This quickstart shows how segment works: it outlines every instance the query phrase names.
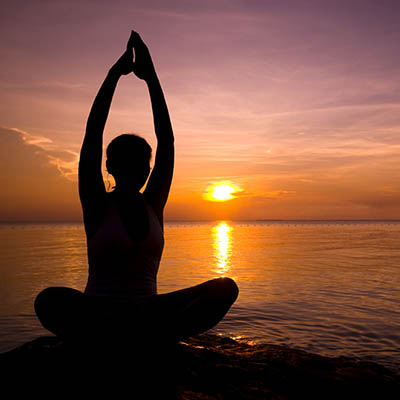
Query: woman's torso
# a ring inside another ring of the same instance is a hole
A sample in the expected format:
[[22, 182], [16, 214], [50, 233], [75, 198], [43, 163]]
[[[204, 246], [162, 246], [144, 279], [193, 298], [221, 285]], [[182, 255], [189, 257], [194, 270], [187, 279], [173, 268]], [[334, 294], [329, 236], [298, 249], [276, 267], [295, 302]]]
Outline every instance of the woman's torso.
[[140, 196], [133, 213], [118, 202], [113, 194], [109, 194], [107, 204], [103, 220], [94, 235], [88, 241], [89, 275], [85, 293], [90, 295], [105, 296], [110, 296], [138, 301], [153, 295], [157, 294], [156, 278], [163, 249], [164, 242], [162, 228], [158, 219], [151, 206]]

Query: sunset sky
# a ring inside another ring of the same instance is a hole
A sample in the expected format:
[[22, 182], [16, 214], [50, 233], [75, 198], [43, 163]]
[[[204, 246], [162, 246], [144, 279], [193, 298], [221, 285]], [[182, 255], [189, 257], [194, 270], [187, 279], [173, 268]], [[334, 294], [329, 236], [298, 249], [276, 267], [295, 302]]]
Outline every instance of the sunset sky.
[[[138, 31], [149, 47], [168, 103], [176, 140], [176, 160], [174, 180], [165, 216], [168, 220], [242, 219], [400, 219], [400, 1], [345, 0], [185, 1], [120, 0], [34, 1], [7, 0], [0, 3], [0, 183], [0, 220], [81, 220], [81, 212], [77, 189], [77, 163], [88, 114], [94, 98], [108, 70], [124, 50], [131, 29]], [[144, 82], [130, 75], [121, 79], [117, 88], [105, 132], [105, 145], [119, 133], [134, 132], [144, 136], [154, 147], [155, 141], [149, 97]], [[205, 194], [217, 182], [232, 184], [237, 190], [232, 199], [221, 202], [208, 200]]]

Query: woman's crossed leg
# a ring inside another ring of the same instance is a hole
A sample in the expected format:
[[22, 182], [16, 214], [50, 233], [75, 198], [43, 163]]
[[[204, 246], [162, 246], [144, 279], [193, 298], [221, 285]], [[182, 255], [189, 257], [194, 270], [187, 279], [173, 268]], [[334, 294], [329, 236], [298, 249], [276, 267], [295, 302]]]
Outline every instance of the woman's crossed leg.
[[151, 340], [155, 338], [176, 341], [204, 332], [213, 327], [223, 318], [237, 298], [239, 290], [235, 282], [229, 278], [216, 278], [192, 287], [164, 294], [152, 296], [139, 305], [123, 299], [101, 296], [90, 296], [74, 289], [62, 287], [51, 287], [44, 290], [38, 295], [35, 301], [35, 310], [38, 317], [44, 327], [59, 337], [66, 339], [78, 339], [93, 340], [115, 336], [121, 338], [139, 338]]

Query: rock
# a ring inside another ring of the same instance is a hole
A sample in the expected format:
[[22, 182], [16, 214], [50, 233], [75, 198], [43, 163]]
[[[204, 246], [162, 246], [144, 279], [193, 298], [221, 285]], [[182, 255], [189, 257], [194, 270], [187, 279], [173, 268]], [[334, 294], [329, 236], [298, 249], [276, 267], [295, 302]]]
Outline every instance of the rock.
[[136, 343], [132, 344], [120, 343], [116, 340], [106, 346], [103, 342], [88, 346], [82, 344], [67, 344], [55, 337], [41, 337], [0, 356], [0, 364], [5, 371], [2, 375], [4, 379], [3, 386], [10, 385], [14, 393], [26, 391], [31, 397], [33, 393], [54, 398], [67, 393], [74, 396], [78, 393], [93, 397], [125, 398], [128, 394], [137, 399], [177, 399], [181, 400], [204, 399], [387, 399], [400, 399], [400, 377], [393, 372], [375, 363], [358, 361], [347, 358], [329, 358], [285, 347], [266, 344], [251, 345], [240, 343], [228, 338], [213, 335], [203, 334], [176, 345]]

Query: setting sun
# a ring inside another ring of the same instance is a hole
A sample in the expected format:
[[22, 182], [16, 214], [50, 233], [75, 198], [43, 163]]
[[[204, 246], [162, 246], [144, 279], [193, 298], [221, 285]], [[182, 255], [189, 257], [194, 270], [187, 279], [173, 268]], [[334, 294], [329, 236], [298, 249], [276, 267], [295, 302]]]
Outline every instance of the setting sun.
[[235, 190], [232, 186], [228, 185], [222, 185], [218, 186], [215, 186], [211, 192], [211, 196], [215, 199], [219, 201], [224, 201], [233, 198], [232, 194]]
[[235, 198], [235, 194], [241, 190], [237, 186], [229, 182], [221, 182], [212, 185], [208, 187], [204, 196], [207, 200], [212, 201], [225, 201], [230, 200]]

